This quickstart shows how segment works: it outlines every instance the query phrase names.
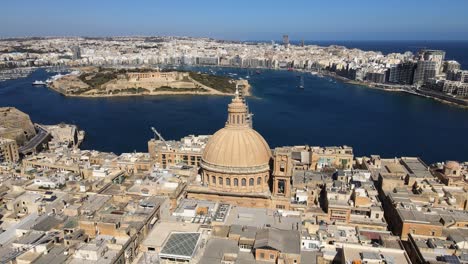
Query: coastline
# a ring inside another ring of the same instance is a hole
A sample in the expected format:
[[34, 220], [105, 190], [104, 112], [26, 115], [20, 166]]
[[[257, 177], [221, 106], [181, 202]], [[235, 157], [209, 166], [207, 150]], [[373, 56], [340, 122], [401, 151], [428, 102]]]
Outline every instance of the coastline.
[[87, 98], [103, 98], [124, 97], [128, 97], [149, 96], [172, 95], [187, 95], [220, 96], [231, 96], [234, 94], [232, 93], [226, 93], [196, 92], [188, 92], [190, 91], [178, 92], [164, 91], [153, 93], [144, 93], [134, 94], [130, 93], [112, 94], [97, 94], [99, 95], [94, 94], [90, 95], [82, 94], [66, 94], [52, 87], [48, 86], [47, 87], [56, 92], [66, 97]]
[[454, 100], [450, 100], [450, 97], [444, 94], [438, 93], [437, 92], [423, 89], [418, 89], [410, 90], [408, 86], [406, 90], [403, 85], [397, 85], [381, 84], [373, 83], [351, 80], [332, 72], [322, 72], [321, 74], [323, 75], [344, 83], [361, 86], [372, 89], [380, 90], [388, 92], [399, 92], [422, 97], [434, 100], [443, 103], [458, 107], [465, 109], [468, 109], [468, 100], [464, 101], [461, 99], [455, 98], [451, 98]]
[[[317, 74], [312, 74], [315, 72], [308, 70], [303, 70], [299, 69], [294, 71], [311, 74], [321, 78], [328, 77], [341, 82], [353, 85], [357, 85], [372, 89], [382, 90], [388, 92], [400, 92], [412, 95], [423, 97], [447, 104], [465, 109], [468, 109], [468, 100], [464, 100], [456, 98], [451, 98], [447, 95], [433, 91], [416, 89], [411, 89], [410, 86], [386, 84], [371, 83], [367, 82], [352, 80], [329, 71], [323, 71]], [[134, 94], [132, 93], [88, 95], [84, 94], [68, 94], [64, 93], [57, 88], [47, 84], [47, 87], [67, 97], [90, 98], [103, 98], [122, 97], [145, 96], [174, 95], [200, 95], [231, 96], [235, 93], [226, 93], [220, 92], [210, 87], [209, 92], [195, 92], [185, 91], [181, 92], [165, 91], [150, 93], [146, 93]], [[224, 68], [260, 70], [273, 70], [286, 71], [286, 69], [260, 68], [240, 67], [230, 67], [221, 65], [213, 66], [206, 65], [205, 68]], [[252, 96], [251, 90], [252, 86], [249, 84], [244, 90], [243, 92], [246, 97]]]

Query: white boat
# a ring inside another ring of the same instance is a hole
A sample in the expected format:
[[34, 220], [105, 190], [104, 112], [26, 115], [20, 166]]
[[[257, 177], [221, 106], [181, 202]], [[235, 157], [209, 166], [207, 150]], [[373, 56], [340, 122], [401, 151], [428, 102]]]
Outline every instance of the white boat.
[[46, 84], [47, 83], [43, 81], [39, 81], [37, 80], [33, 82], [32, 85], [37, 86], [45, 86]]

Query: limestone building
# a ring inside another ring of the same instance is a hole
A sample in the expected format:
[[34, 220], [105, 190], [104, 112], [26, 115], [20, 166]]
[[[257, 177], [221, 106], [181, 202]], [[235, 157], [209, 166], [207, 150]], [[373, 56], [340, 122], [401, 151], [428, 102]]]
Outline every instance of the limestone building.
[[19, 156], [18, 147], [15, 140], [3, 138], [0, 138], [0, 163], [3, 162], [16, 162], [19, 160]]
[[183, 164], [191, 166], [199, 166], [204, 148], [210, 136], [204, 135], [197, 136], [189, 135], [178, 141], [173, 140], [167, 141], [161, 138], [159, 139], [154, 138], [148, 141], [148, 151], [152, 159], [158, 163], [164, 168], [176, 165]]
[[[248, 108], [237, 92], [228, 107], [228, 117], [225, 127], [217, 131], [209, 140], [203, 152], [201, 162], [201, 185], [190, 185], [187, 194], [188, 198], [215, 200], [248, 207], [259, 207], [266, 208], [270, 207], [289, 208], [291, 171], [286, 171], [288, 156], [281, 157], [282, 161], [274, 165], [280, 173], [277, 180], [274, 173], [270, 181], [272, 158], [272, 152], [268, 144], [262, 136], [250, 126]], [[272, 183], [273, 195], [270, 187]]]
[[0, 137], [11, 139], [16, 141], [18, 145], [22, 145], [37, 134], [33, 124], [29, 116], [15, 108], [11, 107], [0, 107]]

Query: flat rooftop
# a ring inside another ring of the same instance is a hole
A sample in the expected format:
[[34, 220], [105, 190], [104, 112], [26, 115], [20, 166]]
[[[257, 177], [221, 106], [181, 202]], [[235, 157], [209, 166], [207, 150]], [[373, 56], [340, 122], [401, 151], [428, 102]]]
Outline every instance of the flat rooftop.
[[260, 208], [232, 207], [226, 220], [225, 225], [230, 225], [251, 226], [259, 228], [272, 227], [284, 230], [301, 230], [302, 223], [300, 216], [283, 216], [275, 210]]
[[161, 222], [156, 224], [143, 242], [142, 245], [145, 247], [152, 247], [156, 249], [162, 247], [162, 246], [168, 237], [172, 232], [198, 232], [200, 225], [191, 223], [181, 222]]
[[201, 233], [195, 232], [197, 233], [187, 232], [173, 232], [169, 237], [162, 248], [160, 253], [160, 257], [174, 258], [181, 259], [191, 259], [195, 252], [201, 235]]

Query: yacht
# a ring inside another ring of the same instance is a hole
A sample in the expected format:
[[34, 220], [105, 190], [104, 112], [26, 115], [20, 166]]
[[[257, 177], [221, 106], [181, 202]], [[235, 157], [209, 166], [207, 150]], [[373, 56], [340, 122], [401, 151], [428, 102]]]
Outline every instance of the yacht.
[[35, 86], [45, 86], [46, 84], [47, 83], [43, 81], [39, 81], [37, 80], [33, 82], [32, 85]]

